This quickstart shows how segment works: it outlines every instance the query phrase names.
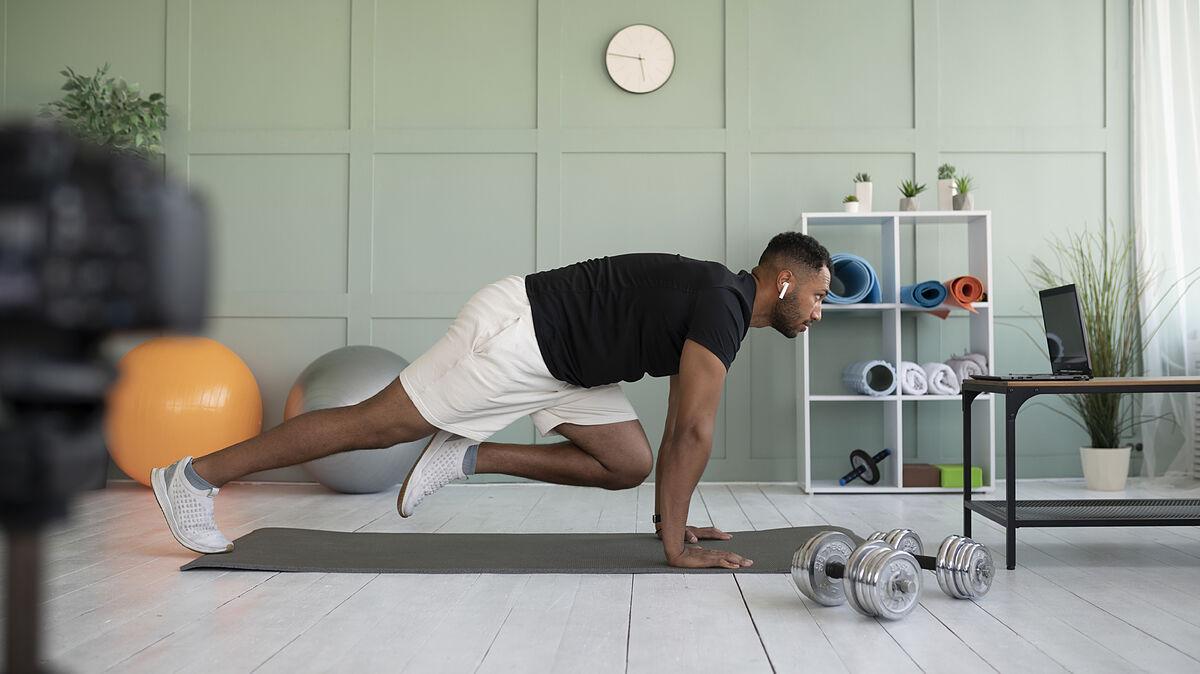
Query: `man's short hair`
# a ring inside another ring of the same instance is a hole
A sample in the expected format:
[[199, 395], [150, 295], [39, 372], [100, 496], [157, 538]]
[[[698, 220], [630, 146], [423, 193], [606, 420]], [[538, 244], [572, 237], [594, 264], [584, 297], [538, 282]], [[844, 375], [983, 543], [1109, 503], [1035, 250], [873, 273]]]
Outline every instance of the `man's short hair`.
[[797, 232], [783, 232], [773, 237], [760, 257], [759, 265], [787, 266], [789, 264], [798, 264], [810, 272], [817, 272], [824, 266], [832, 271], [832, 264], [829, 251], [813, 237]]

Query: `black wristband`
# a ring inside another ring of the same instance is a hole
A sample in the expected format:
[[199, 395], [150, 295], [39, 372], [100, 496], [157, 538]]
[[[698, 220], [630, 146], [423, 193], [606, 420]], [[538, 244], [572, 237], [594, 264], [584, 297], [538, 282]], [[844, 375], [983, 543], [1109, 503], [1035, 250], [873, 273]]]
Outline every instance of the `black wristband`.
[[659, 514], [655, 513], [652, 517], [652, 523], [657, 523], [655, 524], [662, 522], [661, 517]]

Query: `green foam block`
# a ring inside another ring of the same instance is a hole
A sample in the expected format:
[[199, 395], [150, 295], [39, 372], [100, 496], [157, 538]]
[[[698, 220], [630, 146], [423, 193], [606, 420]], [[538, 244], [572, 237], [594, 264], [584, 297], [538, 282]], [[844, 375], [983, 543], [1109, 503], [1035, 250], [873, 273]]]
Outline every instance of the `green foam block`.
[[[941, 487], [950, 487], [961, 488], [963, 485], [963, 468], [962, 464], [935, 464], [940, 472]], [[982, 485], [982, 468], [974, 465], [971, 470], [971, 480], [972, 488], [980, 488]]]

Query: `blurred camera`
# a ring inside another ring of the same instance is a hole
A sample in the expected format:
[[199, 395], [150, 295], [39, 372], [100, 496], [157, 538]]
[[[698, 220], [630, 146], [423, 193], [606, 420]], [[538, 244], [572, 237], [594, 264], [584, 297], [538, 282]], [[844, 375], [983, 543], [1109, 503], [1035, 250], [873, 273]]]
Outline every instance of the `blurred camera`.
[[164, 179], [159, 168], [138, 157], [82, 142], [59, 126], [29, 122], [0, 126], [0, 507], [0, 519], [7, 525], [34, 524], [62, 513], [67, 496], [105, 471], [106, 459], [102, 436], [102, 402], [115, 376], [114, 367], [99, 356], [100, 342], [112, 333], [145, 330], [199, 330], [206, 312], [208, 251], [205, 211], [202, 202], [184, 187]]
[[103, 340], [115, 333], [146, 331], [198, 332], [207, 312], [207, 273], [209, 257], [206, 211], [200, 198], [161, 175], [161, 169], [139, 157], [83, 142], [61, 127], [47, 123], [11, 121], [0, 126], [0, 521], [7, 533], [8, 573], [7, 672], [37, 671], [40, 550], [40, 530], [48, 522], [65, 514], [71, 496], [86, 487], [103, 483], [107, 462], [102, 426], [105, 397], [116, 378], [116, 368], [102, 353]]
[[131, 329], [197, 329], [202, 323], [205, 306], [207, 251], [203, 212], [199, 201], [182, 186], [166, 181], [155, 166], [138, 157], [84, 144], [54, 126], [17, 125], [0, 128], [0, 338], [6, 344], [50, 331], [95, 335]]

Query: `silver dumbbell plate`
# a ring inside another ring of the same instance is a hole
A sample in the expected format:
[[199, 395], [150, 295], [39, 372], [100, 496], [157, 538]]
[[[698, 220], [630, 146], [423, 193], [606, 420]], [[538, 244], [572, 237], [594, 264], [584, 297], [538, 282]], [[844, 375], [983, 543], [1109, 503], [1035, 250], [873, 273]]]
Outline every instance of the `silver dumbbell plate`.
[[867, 540], [881, 540], [887, 543], [892, 547], [898, 550], [904, 550], [915, 556], [924, 554], [923, 542], [917, 533], [910, 529], [894, 529], [888, 532], [876, 531]]
[[881, 540], [865, 543], [850, 559], [846, 581], [848, 602], [860, 614], [892, 620], [897, 620], [909, 614], [918, 603], [921, 583], [919, 565], [915, 557], [906, 551], [893, 549]]
[[846, 602], [844, 582], [840, 579], [829, 578], [825, 572], [826, 565], [832, 562], [845, 563], [856, 547], [854, 541], [844, 533], [833, 531], [825, 531], [811, 538], [795, 552], [792, 563], [791, 574], [798, 588], [806, 596], [825, 606], [838, 606]]
[[989, 550], [984, 546], [964, 537], [950, 536], [942, 542], [936, 558], [937, 564], [936, 574], [939, 585], [946, 594], [959, 599], [976, 599], [986, 595], [990, 588], [995, 571], [994, 563]]
[[853, 551], [848, 560], [845, 575], [846, 591], [848, 602], [855, 611], [861, 614], [869, 616], [873, 615], [862, 592], [866, 587], [860, 576], [866, 569], [865, 561], [867, 557], [891, 550], [884, 541], [868, 541]]

